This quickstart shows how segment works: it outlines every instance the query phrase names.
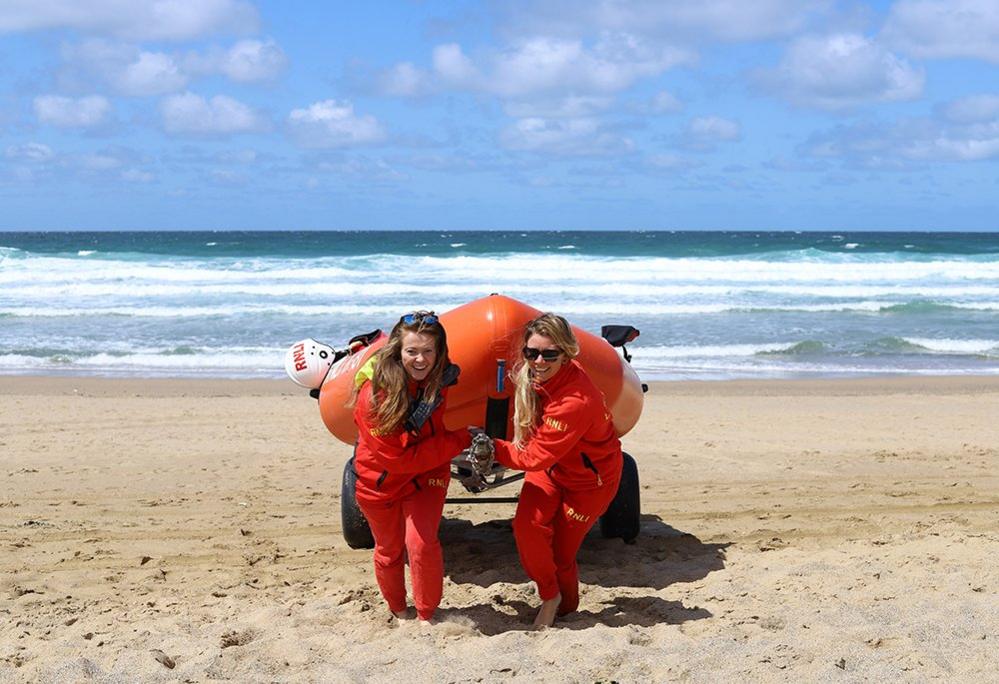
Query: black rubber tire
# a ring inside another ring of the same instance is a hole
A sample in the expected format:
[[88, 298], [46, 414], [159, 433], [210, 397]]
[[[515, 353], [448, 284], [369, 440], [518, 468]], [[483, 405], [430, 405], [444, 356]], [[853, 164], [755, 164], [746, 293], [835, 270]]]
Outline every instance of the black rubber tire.
[[609, 538], [621, 538], [627, 543], [633, 543], [640, 533], [640, 491], [638, 469], [634, 458], [627, 453], [623, 453], [623, 470], [617, 493], [605, 513], [600, 519], [600, 527], [602, 536]]
[[374, 539], [368, 523], [357, 503], [355, 491], [356, 477], [354, 469], [354, 457], [351, 457], [345, 465], [343, 474], [341, 492], [341, 516], [343, 537], [351, 549], [374, 549]]

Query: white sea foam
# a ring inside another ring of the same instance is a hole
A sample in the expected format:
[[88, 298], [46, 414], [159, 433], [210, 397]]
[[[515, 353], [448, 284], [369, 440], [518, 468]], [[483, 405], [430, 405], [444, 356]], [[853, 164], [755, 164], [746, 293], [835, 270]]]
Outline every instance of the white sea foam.
[[418, 307], [443, 312], [492, 292], [510, 295], [543, 310], [556, 311], [592, 331], [605, 322], [633, 323], [644, 331], [637, 346], [629, 345], [640, 373], [654, 377], [747, 377], [787, 373], [990, 372], [996, 367], [995, 312], [999, 311], [999, 258], [990, 254], [967, 257], [863, 253], [859, 247], [845, 254], [814, 250], [725, 258], [597, 257], [576, 253], [575, 245], [553, 241], [544, 253], [475, 255], [455, 250], [454, 256], [375, 255], [310, 257], [194, 257], [78, 251], [78, 256], [43, 256], [0, 247], [0, 371], [27, 373], [25, 369], [115, 373], [279, 375], [286, 343], [310, 335], [338, 344], [359, 332], [391, 324], [401, 312]]
[[999, 366], [959, 367], [948, 367], [944, 369], [935, 365], [920, 366], [911, 364], [907, 365], [884, 364], [876, 365], [857, 365], [846, 363], [806, 363], [796, 362], [792, 365], [772, 362], [749, 365], [735, 362], [686, 362], [682, 361], [663, 366], [643, 368], [640, 373], [645, 380], [705, 380], [812, 377], [843, 377], [901, 375], [929, 376], [945, 374], [950, 375], [999, 375]]
[[429, 282], [452, 284], [469, 280], [498, 284], [533, 282], [602, 285], [623, 283], [634, 284], [711, 285], [738, 284], [742, 286], [795, 284], [856, 286], [860, 284], [907, 285], [975, 284], [984, 281], [999, 282], [999, 261], [965, 260], [901, 261], [772, 261], [741, 259], [598, 258], [564, 254], [547, 255], [424, 257], [403, 257], [396, 255], [336, 258], [330, 257], [314, 260], [264, 259], [199, 259], [148, 262], [48, 257], [8, 260], [0, 271], [0, 284], [31, 282], [39, 284], [102, 280], [171, 283], [215, 283], [242, 282], [253, 277], [257, 282], [392, 283], [402, 273], [420, 273]]
[[[644, 380], [693, 378], [710, 379], [817, 375], [821, 376], [891, 374], [940, 374], [941, 367], [928, 363], [921, 365], [910, 362], [905, 365], [888, 363], [860, 364], [831, 360], [813, 361], [796, 358], [792, 362], [758, 354], [788, 349], [788, 345], [775, 343], [755, 345], [723, 345], [711, 347], [634, 348], [632, 365]], [[191, 354], [136, 353], [132, 354], [100, 353], [82, 357], [60, 354], [44, 357], [0, 353], [0, 373], [60, 372], [109, 375], [134, 375], [250, 377], [283, 378], [284, 347], [236, 354], [224, 349], [206, 350]], [[947, 367], [947, 374], [999, 374], [999, 365], [967, 367]]]
[[[45, 284], [24, 282], [5, 286], [3, 296], [6, 300], [21, 299], [81, 297], [171, 297], [195, 295], [250, 295], [264, 297], [292, 297], [299, 299], [325, 293], [339, 297], [362, 297], [428, 295], [465, 297], [489, 290], [490, 283], [478, 281], [473, 277], [459, 283], [431, 283], [402, 280], [394, 282], [346, 282], [324, 281], [272, 282], [249, 274], [241, 281], [226, 283], [204, 283], [193, 280], [187, 283], [131, 282], [126, 289], [118, 279], [96, 278], [87, 282], [49, 282]], [[999, 297], [999, 285], [902, 285], [884, 284], [856, 285], [803, 285], [797, 286], [732, 283], [715, 285], [649, 284], [635, 283], [613, 284], [588, 284], [582, 281], [571, 281], [544, 288], [546, 293], [595, 299], [604, 298], [615, 301], [642, 298], [712, 296], [730, 299], [741, 296], [774, 294], [795, 297], [840, 298], [902, 297], [908, 300], [959, 300], [970, 297]], [[503, 284], [502, 293], [512, 295], [537, 295], [539, 288], [532, 283], [513, 282]], [[878, 304], [886, 306], [905, 302], [896, 299]], [[845, 307], [858, 302], [842, 302]]]
[[[816, 375], [900, 374], [940, 374], [940, 367], [928, 362], [921, 365], [910, 360], [906, 365], [879, 362], [863, 364], [840, 361], [823, 356], [821, 361], [812, 360], [809, 356], [778, 359], [770, 354], [791, 350], [797, 344], [787, 341], [768, 343], [729, 345], [679, 345], [631, 346], [632, 364], [643, 379], [703, 378], [708, 379]], [[167, 349], [127, 349], [127, 345], [119, 345], [118, 349], [85, 353], [64, 352], [42, 356], [19, 354], [0, 354], [0, 373], [61, 372], [112, 375], [146, 374], [151, 375], [257, 377], [283, 378], [283, 359], [286, 347], [201, 348], [185, 353], [172, 353]], [[929, 340], [911, 339], [912, 343], [930, 343], [951, 347], [967, 344], [967, 351], [977, 351], [994, 340]], [[947, 368], [949, 374], [999, 374], [999, 366], [980, 366]]]
[[68, 352], [43, 357], [20, 354], [0, 354], [0, 369], [11, 371], [27, 372], [43, 370], [75, 370], [126, 374], [141, 370], [164, 371], [166, 375], [174, 371], [190, 371], [192, 375], [198, 372], [233, 371], [238, 375], [279, 376], [283, 365], [284, 349], [239, 349], [219, 348], [200, 351], [188, 354], [171, 354], [164, 350], [134, 350], [130, 353], [125, 351], [113, 350], [103, 353], [81, 355]]
[[905, 341], [925, 348], [934, 352], [964, 354], [983, 354], [993, 352], [999, 352], [999, 339], [961, 339], [906, 337]]
[[752, 344], [706, 345], [699, 346], [695, 345], [660, 346], [635, 346], [629, 349], [634, 358], [640, 358], [643, 363], [666, 359], [671, 360], [689, 358], [751, 357], [758, 354], [788, 351], [796, 346], [797, 342], [780, 341]]
[[[0, 302], [0, 316], [23, 317], [44, 317], [117, 316], [143, 318], [229, 317], [251, 315], [276, 314], [287, 316], [358, 316], [391, 318], [407, 307], [417, 306], [444, 313], [482, 295], [480, 291], [462, 299], [432, 299], [394, 298], [388, 301], [372, 299], [339, 304], [291, 304], [280, 301], [249, 303], [231, 303], [215, 306], [175, 303], [171, 305], [152, 305], [147, 301], [111, 306], [96, 306], [85, 300], [74, 307], [65, 306], [7, 306]], [[621, 303], [611, 300], [601, 302], [541, 299], [534, 297], [530, 301], [535, 308], [545, 311], [557, 311], [567, 316], [578, 315], [613, 318], [617, 316], [685, 316], [733, 313], [868, 313], [881, 312], [892, 307], [905, 306], [906, 302], [876, 301], [832, 303], [828, 304], [752, 306], [719, 303], [690, 304]], [[986, 312], [999, 311], [999, 302], [952, 304], [955, 309]]]

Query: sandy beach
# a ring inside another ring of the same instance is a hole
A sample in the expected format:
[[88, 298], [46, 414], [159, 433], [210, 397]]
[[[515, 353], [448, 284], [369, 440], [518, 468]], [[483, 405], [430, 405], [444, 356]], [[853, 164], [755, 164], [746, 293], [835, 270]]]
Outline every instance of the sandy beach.
[[340, 472], [351, 451], [325, 432], [314, 401], [287, 381], [119, 380], [47, 377], [1, 377], [0, 396], [0, 681], [187, 681], [448, 682], [521, 680], [534, 682], [767, 681], [999, 681], [999, 378], [978, 377], [652, 384], [641, 422], [623, 441], [640, 465], [643, 503], [642, 534], [632, 546], [591, 533], [581, 552], [582, 609], [543, 633], [527, 631], [537, 600], [517, 561], [510, 525], [513, 505], [449, 504], [442, 527], [447, 577], [438, 623], [430, 627], [390, 618], [374, 584], [369, 551], [348, 549], [339, 533]]

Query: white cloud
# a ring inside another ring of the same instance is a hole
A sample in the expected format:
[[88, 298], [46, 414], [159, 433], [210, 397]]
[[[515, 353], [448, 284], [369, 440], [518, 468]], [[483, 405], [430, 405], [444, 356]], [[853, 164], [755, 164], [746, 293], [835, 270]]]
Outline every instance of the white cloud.
[[210, 173], [211, 180], [219, 185], [232, 186], [240, 186], [244, 185], [250, 180], [246, 173], [229, 169], [213, 169]]
[[0, 6], [0, 33], [54, 29], [70, 29], [97, 34], [110, 35], [129, 40], [190, 40], [216, 32], [243, 33], [255, 30], [259, 20], [256, 9], [251, 3], [239, 0], [102, 0], [5, 0]]
[[737, 122], [717, 116], [705, 116], [690, 119], [679, 141], [679, 147], [690, 150], [704, 152], [714, 150], [718, 142], [727, 142], [736, 141], [741, 138], [741, 128]]
[[288, 61], [279, 46], [273, 41], [246, 40], [238, 42], [228, 49], [212, 48], [204, 54], [190, 53], [183, 57], [163, 52], [144, 51], [133, 45], [92, 38], [75, 45], [63, 45], [62, 52], [64, 63], [59, 78], [62, 87], [68, 89], [82, 89], [94, 83], [108, 84], [117, 93], [130, 96], [153, 96], [179, 92], [187, 88], [192, 77], [216, 74], [221, 74], [234, 81], [243, 83], [272, 80], [284, 70]]
[[571, 0], [523, 0], [506, 4], [511, 34], [529, 32], [556, 35], [578, 35], [602, 30], [619, 31], [670, 39], [681, 42], [702, 43], [705, 39], [733, 42], [763, 40], [790, 35], [806, 26], [813, 18], [826, 16], [834, 5], [830, 0], [702, 0], [629, 0], [594, 0], [582, 3]]
[[865, 103], [916, 99], [922, 92], [925, 78], [923, 73], [875, 42], [859, 34], [843, 33], [824, 36], [808, 36], [797, 39], [790, 46], [776, 70], [757, 74], [761, 84], [798, 105], [833, 110], [852, 107]]
[[249, 82], [274, 79], [287, 65], [287, 58], [279, 46], [272, 40], [263, 41], [255, 40], [245, 40], [237, 43], [228, 51], [227, 58], [223, 64], [221, 71], [234, 81], [243, 82]]
[[673, 95], [666, 91], [659, 91], [652, 99], [650, 103], [650, 111], [654, 113], [670, 113], [680, 111], [683, 107], [682, 103]]
[[378, 78], [380, 92], [389, 96], [412, 97], [427, 94], [431, 89], [430, 79], [426, 73], [418, 69], [411, 62], [404, 62], [398, 64], [381, 74]]
[[948, 117], [949, 107], [943, 107], [938, 118], [905, 118], [891, 123], [877, 122], [861, 122], [846, 126], [839, 126], [814, 136], [802, 146], [802, 152], [813, 157], [839, 159], [850, 165], [872, 168], [909, 168], [918, 163], [969, 162], [999, 158], [999, 111], [994, 112], [990, 119], [978, 118], [974, 121], [958, 123]]
[[69, 67], [99, 74], [103, 74], [111, 68], [119, 70], [138, 59], [140, 51], [136, 46], [102, 38], [89, 38], [78, 43], [64, 43], [61, 47], [61, 56], [63, 60]]
[[216, 154], [215, 158], [218, 162], [227, 164], [248, 165], [252, 164], [257, 161], [259, 155], [254, 149], [241, 149], [239, 150], [225, 150]]
[[531, 101], [520, 101], [507, 103], [503, 109], [508, 115], [517, 118], [582, 118], [609, 109], [613, 104], [613, 98], [605, 96], [567, 96], [552, 98], [541, 98]]
[[360, 116], [355, 114], [352, 103], [329, 99], [314, 103], [307, 108], [292, 110], [288, 117], [289, 131], [299, 145], [308, 148], [334, 148], [376, 143], [385, 139], [385, 133], [378, 121], [371, 115]]
[[966, 97], [952, 102], [945, 106], [942, 111], [944, 117], [953, 123], [964, 124], [984, 123], [999, 119], [999, 95], [986, 94]]
[[47, 145], [33, 142], [20, 145], [7, 147], [5, 151], [5, 157], [12, 160], [36, 163], [43, 163], [52, 160], [55, 156], [54, 151]]
[[45, 95], [34, 98], [34, 110], [41, 123], [63, 128], [90, 128], [98, 126], [106, 122], [111, 111], [111, 105], [106, 97], [95, 95], [78, 98], [73, 98], [55, 95]]
[[476, 68], [469, 58], [463, 54], [462, 48], [457, 44], [446, 44], [435, 47], [433, 51], [433, 60], [434, 70], [438, 76], [444, 83], [457, 87], [473, 87], [477, 81], [481, 80], [481, 76]]
[[131, 96], [144, 96], [161, 95], [182, 90], [186, 87], [188, 79], [174, 58], [167, 53], [143, 51], [134, 46], [101, 39], [89, 39], [77, 44], [65, 44], [61, 51], [64, 62], [58, 78], [61, 87], [68, 90], [76, 90], [91, 87], [95, 84], [110, 86], [116, 93]]
[[182, 73], [172, 57], [163, 53], [141, 52], [136, 59], [117, 72], [109, 74], [109, 80], [120, 94], [136, 96], [149, 96], [166, 94], [182, 90], [187, 84], [187, 77]]
[[10, 167], [14, 178], [24, 182], [34, 182], [46, 174], [51, 180], [57, 173], [63, 178], [71, 177], [90, 182], [99, 181], [119, 180], [135, 183], [147, 183], [155, 180], [154, 174], [140, 167], [151, 163], [148, 157], [127, 147], [111, 146], [94, 151], [77, 154], [57, 154], [47, 145], [32, 142], [7, 148], [4, 156], [13, 163]]
[[360, 156], [352, 156], [351, 158], [345, 159], [324, 160], [317, 163], [316, 167], [320, 172], [354, 177], [369, 182], [393, 184], [399, 181], [407, 180], [409, 176], [393, 167], [383, 159], [370, 159]]
[[647, 167], [657, 170], [670, 171], [685, 171], [696, 167], [698, 164], [692, 160], [670, 153], [651, 154], [644, 160]]
[[215, 96], [208, 100], [192, 92], [166, 97], [160, 107], [165, 130], [170, 133], [181, 134], [208, 135], [256, 132], [268, 129], [267, 121], [250, 107], [230, 97], [222, 95]]
[[561, 156], [602, 156], [629, 152], [633, 146], [630, 140], [603, 129], [598, 121], [592, 118], [570, 119], [561, 119], [525, 118], [517, 121], [503, 130], [500, 137], [501, 142], [507, 149], [551, 154]]
[[565, 95], [579, 97], [610, 95], [626, 89], [642, 78], [657, 76], [672, 67], [693, 61], [694, 57], [690, 52], [644, 40], [633, 35], [605, 33], [590, 47], [581, 40], [567, 40], [541, 36], [525, 39], [503, 49], [484, 53], [477, 61], [466, 55], [459, 44], [438, 45], [433, 52], [433, 68], [431, 73], [420, 71], [408, 63], [398, 64], [381, 77], [383, 89], [401, 95], [423, 94], [429, 89], [459, 90], [491, 94], [506, 99], [524, 101], [528, 97]]
[[85, 171], [100, 172], [112, 170], [120, 168], [125, 162], [121, 157], [112, 154], [104, 153], [92, 153], [80, 156], [77, 161], [80, 167]]
[[247, 83], [274, 80], [287, 68], [288, 60], [282, 49], [274, 40], [242, 40], [225, 50], [214, 48], [204, 55], [193, 53], [188, 55], [184, 61], [186, 68], [192, 72], [201, 74], [220, 73], [237, 82]]
[[892, 7], [882, 31], [881, 37], [884, 42], [899, 50], [920, 58], [976, 58], [999, 64], [999, 4], [994, 0], [899, 0]]
[[121, 179], [128, 182], [139, 183], [148, 183], [155, 180], [155, 176], [153, 173], [139, 169], [125, 169], [120, 175]]
[[738, 140], [741, 134], [739, 124], [731, 120], [715, 116], [695, 117], [689, 122], [687, 130], [688, 135], [699, 140], [716, 140], [729, 141]]
[[999, 126], [993, 125], [981, 134], [974, 137], [938, 137], [932, 140], [925, 140], [915, 141], [904, 150], [905, 156], [914, 160], [935, 161], [978, 161], [999, 157]]
[[692, 61], [692, 55], [674, 48], [651, 44], [634, 36], [622, 34], [613, 35], [606, 34], [589, 50], [578, 40], [567, 41], [541, 37], [527, 40], [494, 56], [488, 78], [477, 85], [480, 89], [507, 97], [540, 93], [563, 92], [578, 94], [610, 94], [624, 90], [642, 78], [659, 75], [673, 66]]

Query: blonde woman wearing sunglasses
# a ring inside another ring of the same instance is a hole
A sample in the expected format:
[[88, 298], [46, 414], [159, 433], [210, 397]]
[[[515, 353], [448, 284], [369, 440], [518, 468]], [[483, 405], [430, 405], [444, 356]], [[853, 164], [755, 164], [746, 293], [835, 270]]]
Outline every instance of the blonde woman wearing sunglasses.
[[409, 617], [403, 565], [408, 557], [417, 617], [429, 622], [441, 600], [443, 583], [443, 554], [437, 534], [450, 478], [450, 460], [471, 443], [469, 431], [447, 431], [443, 422], [447, 387], [457, 382], [458, 367], [450, 363], [445, 330], [433, 312], [416, 312], [403, 316], [393, 328], [386, 343], [356, 375], [353, 416], [359, 433], [355, 454], [356, 500], [369, 524], [375, 541], [374, 562], [376, 580], [391, 612], [399, 619]]
[[513, 523], [514, 533], [521, 562], [529, 577], [535, 582], [542, 604], [534, 622], [535, 628], [551, 627], [557, 617], [577, 610], [579, 599], [576, 555], [584, 537], [613, 500], [620, 482], [623, 460], [621, 446], [601, 392], [576, 360], [580, 347], [566, 319], [547, 312], [529, 322], [524, 331], [523, 360], [514, 371], [515, 390], [514, 441], [495, 440], [495, 459], [507, 467], [527, 471]]

